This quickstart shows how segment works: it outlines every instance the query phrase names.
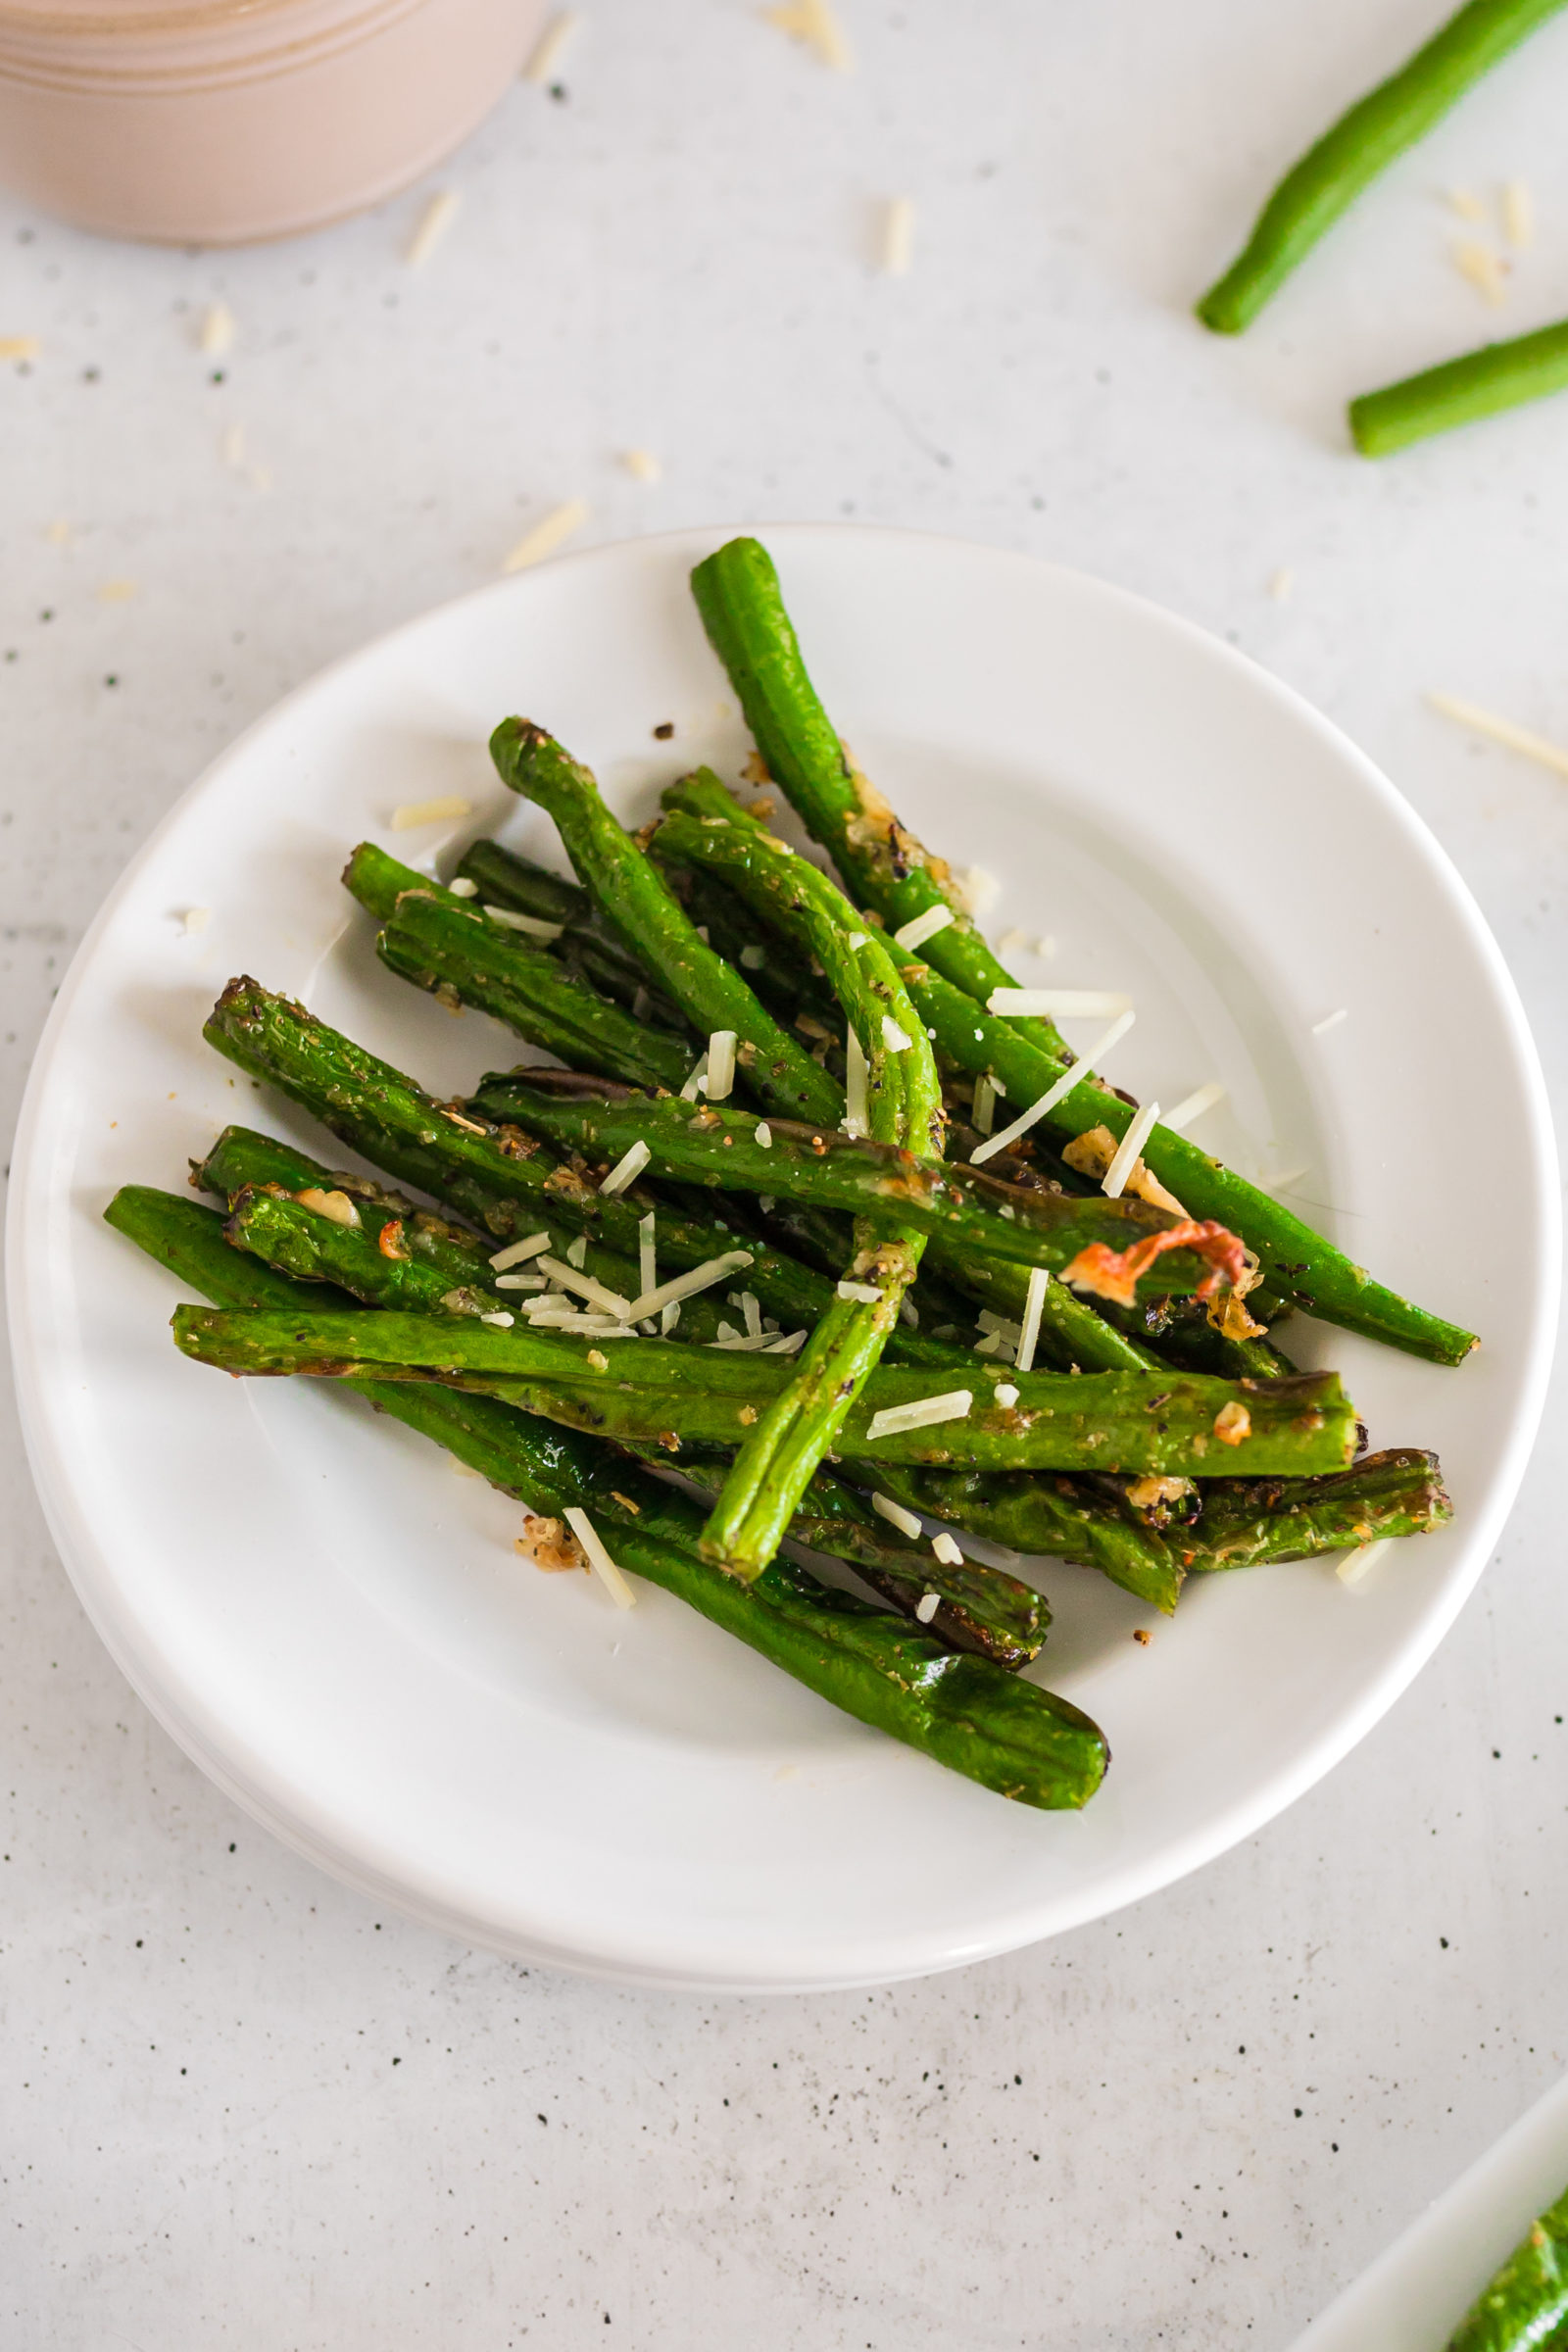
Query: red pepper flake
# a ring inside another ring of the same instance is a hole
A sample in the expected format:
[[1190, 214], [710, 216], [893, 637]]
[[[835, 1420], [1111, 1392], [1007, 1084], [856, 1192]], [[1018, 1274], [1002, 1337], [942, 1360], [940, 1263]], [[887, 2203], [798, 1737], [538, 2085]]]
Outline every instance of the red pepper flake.
[[1184, 1219], [1167, 1229], [1148, 1236], [1119, 1253], [1102, 1243], [1088, 1244], [1062, 1272], [1062, 1281], [1127, 1307], [1135, 1305], [1138, 1282], [1165, 1251], [1190, 1247], [1207, 1262], [1210, 1270], [1198, 1287], [1196, 1297], [1204, 1300], [1223, 1288], [1235, 1288], [1248, 1273], [1247, 1252], [1241, 1240], [1216, 1221]]
[[408, 1260], [412, 1254], [404, 1242], [404, 1224], [401, 1218], [392, 1218], [381, 1228], [377, 1238], [377, 1246], [380, 1252], [386, 1258], [396, 1260]]

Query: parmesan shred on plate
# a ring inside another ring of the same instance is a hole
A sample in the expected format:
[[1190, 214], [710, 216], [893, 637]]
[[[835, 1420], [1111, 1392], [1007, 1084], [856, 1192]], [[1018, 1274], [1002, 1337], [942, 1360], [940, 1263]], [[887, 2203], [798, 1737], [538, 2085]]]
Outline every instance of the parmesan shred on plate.
[[1451, 257], [1458, 271], [1492, 305], [1500, 306], [1506, 296], [1505, 266], [1490, 248], [1473, 239], [1458, 239], [1451, 247]]
[[971, 1409], [974, 1395], [968, 1389], [945, 1393], [881, 1410], [872, 1416], [867, 1429], [867, 1438], [873, 1441], [966, 1417]]
[[1283, 565], [1276, 568], [1268, 583], [1268, 593], [1273, 601], [1283, 603], [1290, 599], [1295, 585], [1295, 572], [1291, 566]]
[[1486, 208], [1484, 202], [1474, 190], [1464, 186], [1454, 186], [1446, 191], [1446, 200], [1452, 210], [1459, 218], [1475, 222], [1482, 222], [1486, 218]]
[[191, 906], [184, 911], [182, 919], [183, 932], [187, 936], [198, 934], [207, 931], [211, 918], [211, 909], [204, 906]]
[[911, 264], [914, 221], [914, 206], [908, 197], [896, 197], [887, 202], [883, 211], [880, 258], [880, 267], [883, 273], [892, 276], [907, 275]]
[[478, 884], [469, 877], [456, 876], [446, 886], [449, 894], [462, 900], [470, 900], [476, 897], [478, 892]]
[[913, 1614], [917, 1622], [923, 1625], [929, 1624], [935, 1617], [941, 1604], [941, 1595], [933, 1591], [927, 1591], [916, 1604]]
[[1568, 749], [1466, 700], [1442, 692], [1432, 692], [1426, 697], [1431, 707], [1456, 723], [1538, 761], [1559, 775], [1568, 776]]
[[236, 337], [237, 323], [233, 313], [225, 301], [219, 299], [210, 304], [203, 314], [198, 338], [198, 347], [203, 355], [216, 358], [225, 356], [232, 348]]
[[1210, 1081], [1197, 1089], [1163, 1114], [1162, 1123], [1169, 1132], [1182, 1133], [1201, 1115], [1224, 1100], [1227, 1090], [1220, 1082]]
[[449, 794], [418, 803], [404, 805], [393, 809], [390, 821], [392, 831], [398, 832], [464, 818], [471, 813], [472, 805], [466, 798]]
[[913, 1041], [891, 1014], [884, 1013], [881, 1020], [881, 1026], [884, 1045], [889, 1052], [902, 1053], [909, 1051]]
[[730, 1029], [710, 1033], [708, 1051], [708, 1075], [707, 1096], [710, 1102], [718, 1102], [728, 1099], [733, 1089], [736, 1061], [737, 1033]]
[[635, 1606], [635, 1595], [620, 1569], [612, 1558], [588, 1515], [577, 1506], [565, 1509], [564, 1516], [594, 1571], [605, 1585], [616, 1606], [624, 1611]]
[[427, 202], [406, 250], [405, 258], [407, 266], [416, 269], [422, 267], [429, 259], [450, 228], [461, 206], [461, 196], [456, 190], [448, 189], [437, 192]]
[[636, 1139], [617, 1162], [609, 1170], [600, 1185], [600, 1197], [613, 1197], [627, 1188], [647, 1167], [652, 1157], [651, 1149], [645, 1140]]
[[1038, 1266], [1030, 1270], [1026, 1292], [1026, 1297], [1015, 1355], [1015, 1368], [1021, 1372], [1032, 1370], [1046, 1294], [1050, 1279], [1049, 1270]]
[[553, 1278], [562, 1290], [577, 1294], [603, 1314], [621, 1321], [634, 1321], [640, 1319], [635, 1313], [633, 1302], [600, 1283], [592, 1276], [550, 1255], [542, 1255], [538, 1261], [540, 1270]]
[[657, 1212], [652, 1210], [638, 1221], [640, 1296], [645, 1296], [657, 1289]]
[[750, 1251], [733, 1251], [705, 1262], [645, 1293], [631, 1304], [629, 1320], [639, 1322], [707, 1290], [741, 1268], [750, 1268], [753, 1261]]
[[572, 498], [556, 506], [515, 544], [504, 562], [503, 572], [510, 574], [528, 568], [549, 557], [587, 522], [591, 511], [582, 498]]
[[563, 936], [565, 924], [528, 915], [508, 907], [485, 902], [483, 908], [484, 915], [502, 927], [519, 932], [544, 944], [553, 944]]
[[907, 1538], [917, 1540], [922, 1534], [921, 1523], [915, 1514], [881, 1493], [872, 1493], [871, 1504], [874, 1511]]
[[550, 1249], [551, 1237], [547, 1231], [541, 1231], [531, 1236], [509, 1245], [488, 1259], [491, 1270], [497, 1273], [505, 1272]]
[[1131, 1006], [1116, 1018], [1084, 1056], [1071, 1063], [1050, 1090], [1008, 1126], [984, 1141], [970, 1154], [971, 1164], [980, 1164], [1021, 1138], [1054, 1109], [1130, 1029], [1136, 1018]]
[[620, 461], [625, 470], [638, 480], [650, 486], [662, 481], [663, 468], [662, 462], [655, 453], [644, 448], [632, 448], [622, 453]]
[[680, 1089], [681, 1100], [695, 1102], [701, 1092], [706, 1091], [709, 1068], [709, 1055], [705, 1051]]
[[1020, 1393], [1017, 1387], [1012, 1383], [1003, 1382], [997, 1384], [993, 1392], [994, 1401], [1003, 1408], [1010, 1410], [1017, 1403]]
[[854, 55], [829, 0], [783, 0], [765, 11], [765, 21], [784, 34], [805, 44], [831, 70], [846, 73], [854, 71]]
[[988, 1072], [976, 1078], [973, 1089], [972, 1123], [982, 1137], [989, 1137], [994, 1130], [996, 1103], [1003, 1096], [1003, 1091]]
[[1082, 1018], [1112, 1019], [1131, 1007], [1131, 1000], [1125, 993], [1088, 990], [1033, 989], [1004, 986], [992, 990], [985, 1007], [994, 1014], [1010, 1017]]
[[577, 27], [579, 18], [573, 10], [559, 12], [544, 27], [523, 69], [522, 78], [534, 84], [548, 84], [559, 70]]
[[872, 1284], [844, 1277], [836, 1285], [836, 1296], [844, 1301], [873, 1304], [881, 1303], [884, 1292]]
[[1534, 202], [1530, 191], [1523, 179], [1511, 178], [1504, 185], [1502, 200], [1504, 229], [1509, 241], [1516, 247], [1524, 247], [1533, 240], [1535, 221]]
[[1383, 1539], [1363, 1544], [1341, 1558], [1336, 1565], [1336, 1575], [1344, 1585], [1353, 1588], [1361, 1583], [1379, 1556], [1388, 1546], [1390, 1539]]
[[770, 1125], [765, 1121], [759, 1121], [754, 1133], [754, 1141], [760, 1150], [770, 1150], [773, 1140]]
[[956, 1568], [964, 1564], [964, 1556], [959, 1546], [952, 1535], [945, 1531], [940, 1531], [932, 1540], [932, 1549], [934, 1556], [944, 1565]]
[[1135, 1113], [1123, 1135], [1102, 1180], [1102, 1192], [1109, 1199], [1119, 1199], [1126, 1188], [1128, 1177], [1139, 1160], [1145, 1143], [1159, 1119], [1159, 1106], [1156, 1102], [1143, 1106]]
[[892, 936], [895, 945], [907, 952], [915, 952], [941, 931], [953, 924], [956, 918], [951, 906], [938, 905], [930, 907], [896, 930]]
[[853, 1137], [864, 1137], [868, 1130], [868, 1064], [856, 1028], [851, 1024], [847, 1027], [845, 1042], [846, 1063], [846, 1107], [842, 1129]]

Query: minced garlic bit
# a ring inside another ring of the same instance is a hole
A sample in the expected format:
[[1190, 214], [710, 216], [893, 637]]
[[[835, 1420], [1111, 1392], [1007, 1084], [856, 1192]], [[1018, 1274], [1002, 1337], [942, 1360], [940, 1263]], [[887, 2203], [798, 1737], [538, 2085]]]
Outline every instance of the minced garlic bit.
[[457, 190], [447, 189], [434, 194], [426, 205], [405, 254], [406, 264], [412, 268], [419, 268], [429, 259], [450, 228], [461, 206], [461, 196]]
[[120, 603], [131, 601], [138, 594], [138, 584], [134, 579], [120, 577], [103, 582], [98, 589], [99, 601], [107, 603]]
[[1458, 271], [1493, 305], [1500, 305], [1505, 299], [1504, 266], [1489, 248], [1472, 239], [1460, 239], [1453, 244], [1451, 257]]
[[1295, 573], [1291, 566], [1280, 566], [1273, 572], [1268, 583], [1268, 593], [1273, 600], [1280, 603], [1288, 601], [1294, 591]]
[[1390, 1539], [1382, 1539], [1364, 1544], [1343, 1556], [1336, 1564], [1336, 1575], [1346, 1586], [1353, 1588], [1363, 1580], [1378, 1557], [1388, 1546]]
[[966, 1417], [973, 1403], [973, 1393], [968, 1390], [948, 1392], [905, 1404], [882, 1409], [872, 1416], [867, 1428], [867, 1439], [874, 1440]]
[[908, 273], [912, 257], [914, 206], [906, 196], [888, 200], [883, 213], [880, 263], [882, 273], [901, 277]]
[[1311, 1025], [1311, 1034], [1318, 1036], [1327, 1034], [1347, 1020], [1348, 1016], [1348, 1009], [1342, 1006], [1332, 1011]]
[[0, 362], [31, 362], [39, 357], [42, 349], [40, 338], [29, 334], [0, 335]]
[[934, 1555], [944, 1566], [956, 1567], [964, 1564], [964, 1555], [953, 1536], [945, 1531], [941, 1531], [932, 1540], [932, 1550]]
[[1236, 1399], [1232, 1399], [1220, 1408], [1213, 1421], [1213, 1431], [1222, 1443], [1234, 1446], [1241, 1445], [1250, 1434], [1250, 1417], [1247, 1406]]
[[665, 1282], [632, 1301], [629, 1320], [639, 1322], [711, 1287], [742, 1267], [751, 1268], [752, 1252], [743, 1250], [724, 1253]]
[[884, 1044], [888, 1052], [903, 1053], [909, 1050], [913, 1042], [892, 1015], [884, 1013], [881, 1020], [881, 1027]]
[[1102, 1181], [1102, 1191], [1107, 1199], [1119, 1199], [1126, 1187], [1129, 1176], [1139, 1160], [1143, 1147], [1159, 1119], [1159, 1105], [1155, 1102], [1137, 1110], [1125, 1130]]
[[1228, 1090], [1219, 1081], [1209, 1081], [1183, 1099], [1162, 1116], [1162, 1124], [1171, 1132], [1182, 1133], [1200, 1116], [1224, 1099]]
[[894, 944], [909, 953], [916, 951], [937, 934], [954, 923], [956, 918], [951, 906], [935, 905], [897, 929], [892, 936]]
[[183, 932], [188, 936], [204, 932], [209, 926], [211, 919], [211, 909], [204, 906], [192, 906], [185, 910], [182, 918]]
[[1561, 775], [1568, 776], [1568, 751], [1552, 741], [1460, 698], [1434, 691], [1427, 696], [1428, 704], [1442, 714], [1466, 727], [1535, 760]]
[[829, 0], [782, 0], [782, 4], [767, 8], [764, 19], [776, 28], [809, 47], [825, 65], [836, 71], [848, 73], [854, 70], [853, 53]]
[[392, 811], [390, 823], [394, 832], [413, 829], [439, 822], [463, 818], [471, 813], [472, 805], [466, 798], [448, 794], [419, 803], [403, 805]]
[[549, 557], [587, 522], [591, 514], [587, 503], [580, 498], [572, 498], [555, 507], [517, 542], [504, 562], [503, 572], [511, 574], [527, 568]]
[[522, 78], [536, 84], [547, 84], [558, 71], [579, 23], [576, 12], [568, 9], [557, 14], [543, 29], [523, 69]]
[[921, 1523], [915, 1514], [883, 1494], [873, 1493], [870, 1499], [873, 1510], [909, 1539], [918, 1539], [922, 1533]]
[[224, 356], [231, 350], [236, 337], [237, 321], [227, 302], [220, 299], [210, 304], [204, 312], [199, 331], [198, 346], [203, 355], [215, 358]]
[[1503, 189], [1502, 206], [1505, 234], [1515, 247], [1524, 247], [1534, 239], [1535, 213], [1532, 195], [1525, 182], [1517, 178], [1506, 181]]
[[656, 484], [662, 480], [663, 472], [662, 462], [652, 452], [643, 448], [633, 448], [622, 453], [621, 463], [626, 471], [638, 480], [650, 485]]
[[294, 1196], [299, 1204], [345, 1228], [358, 1229], [362, 1223], [358, 1209], [348, 1195], [340, 1190], [325, 1191], [318, 1187], [306, 1187]]
[[1051, 1089], [1008, 1126], [981, 1143], [970, 1154], [970, 1164], [980, 1164], [1021, 1138], [1054, 1109], [1130, 1029], [1136, 1017], [1131, 1006], [1112, 1023], [1086, 1054], [1069, 1064]]
[[1004, 1409], [1010, 1409], [1017, 1403], [1020, 1393], [1016, 1385], [1006, 1382], [999, 1382], [992, 1393], [996, 1403]]
[[935, 1592], [926, 1592], [916, 1605], [913, 1613], [916, 1620], [923, 1625], [928, 1624], [933, 1620], [941, 1604], [941, 1595]]
[[514, 1539], [514, 1549], [545, 1573], [562, 1573], [580, 1569], [587, 1573], [588, 1565], [583, 1549], [558, 1519], [538, 1514], [530, 1514], [523, 1534]]

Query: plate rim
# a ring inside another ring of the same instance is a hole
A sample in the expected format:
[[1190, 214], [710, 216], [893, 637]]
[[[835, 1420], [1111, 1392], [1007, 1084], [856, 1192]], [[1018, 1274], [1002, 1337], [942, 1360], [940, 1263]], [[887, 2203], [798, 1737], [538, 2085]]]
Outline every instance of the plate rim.
[[20, 1424], [46, 1523], [78, 1600], [116, 1664], [164, 1730], [233, 1801], [291, 1849], [402, 1915], [504, 1955], [611, 1982], [711, 1993], [851, 1989], [939, 1973], [1067, 1933], [1165, 1889], [1257, 1832], [1330, 1773], [1390, 1710], [1436, 1651], [1484, 1573], [1525, 1473], [1543, 1413], [1555, 1344], [1562, 1240], [1556, 1147], [1544, 1074], [1517, 986], [1472, 891], [1423, 817], [1359, 747], [1292, 686], [1194, 620], [1096, 573], [966, 537], [859, 520], [689, 526], [578, 549], [534, 568], [541, 574], [715, 545], [744, 532], [783, 545], [791, 539], [901, 540], [1054, 579], [1153, 624], [1261, 692], [1353, 770], [1427, 867], [1482, 963], [1518, 1080], [1537, 1218], [1537, 1280], [1528, 1338], [1519, 1348], [1518, 1404], [1483, 1499], [1469, 1517], [1468, 1572], [1451, 1572], [1440, 1601], [1405, 1633], [1380, 1675], [1298, 1754], [1156, 1855], [1011, 1910], [959, 1951], [922, 1952], [902, 1964], [797, 1975], [717, 1974], [636, 1959], [623, 1937], [619, 1951], [580, 1952], [518, 1936], [373, 1866], [241, 1775], [183, 1693], [172, 1693], [111, 1606], [114, 1564], [79, 1511], [68, 1468], [45, 1426], [41, 1377], [32, 1345], [30, 1229], [38, 1223], [36, 1144], [51, 1066], [107, 927], [163, 843], [262, 733], [360, 662], [438, 621], [516, 594], [529, 574], [486, 582], [409, 617], [338, 656], [259, 712], [182, 790], [110, 887], [74, 955], [38, 1039], [16, 1125], [6, 1236], [8, 1317]]

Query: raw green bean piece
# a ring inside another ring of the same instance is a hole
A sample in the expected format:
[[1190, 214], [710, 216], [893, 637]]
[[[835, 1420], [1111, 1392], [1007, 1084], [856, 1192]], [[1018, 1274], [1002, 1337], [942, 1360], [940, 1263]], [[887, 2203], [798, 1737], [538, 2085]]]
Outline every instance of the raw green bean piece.
[[1429, 131], [1479, 79], [1563, 6], [1565, 0], [1468, 0], [1404, 66], [1352, 106], [1298, 162], [1269, 197], [1240, 257], [1196, 307], [1198, 317], [1215, 332], [1236, 333], [1247, 327], [1321, 237], [1384, 170]]
[[[272, 1084], [379, 1168], [428, 1193], [503, 1244], [548, 1230], [554, 1254], [562, 1257], [574, 1232], [587, 1233], [635, 1265], [639, 1254], [639, 1223], [649, 1204], [631, 1191], [608, 1200], [518, 1130], [485, 1130], [454, 1106], [439, 1103], [403, 1075], [289, 1001], [243, 977], [229, 983], [205, 1028], [208, 1042], [246, 1071]], [[744, 1250], [751, 1262], [733, 1275], [788, 1332], [818, 1320], [832, 1299], [832, 1285], [780, 1252], [712, 1225], [660, 1213], [658, 1243], [662, 1268], [687, 1271]]]
[[1443, 1485], [1438, 1457], [1430, 1451], [1402, 1447], [1369, 1455], [1350, 1468], [1334, 1475], [1289, 1479], [1203, 1481], [1199, 1490], [1201, 1505], [1198, 1520], [1168, 1538], [1184, 1566], [1196, 1571], [1225, 1570], [1303, 1559], [1378, 1541], [1432, 1532], [1452, 1518], [1452, 1506]]
[[[514, 1123], [590, 1160], [616, 1161], [637, 1142], [647, 1145], [652, 1172], [713, 1188], [780, 1195], [946, 1238], [955, 1250], [1060, 1271], [1095, 1242], [1120, 1250], [1177, 1223], [1173, 1216], [1134, 1200], [1024, 1191], [958, 1163], [949, 1165], [874, 1140], [676, 1099], [591, 1100], [531, 1083], [530, 1072], [486, 1075], [470, 1104], [477, 1116]], [[1141, 1287], [1146, 1298], [1196, 1290], [1212, 1280], [1212, 1264], [1190, 1250], [1164, 1256]]]
[[684, 1038], [690, 1034], [683, 1015], [651, 979], [640, 959], [633, 957], [600, 914], [589, 892], [493, 840], [481, 839], [471, 844], [461, 859], [453, 879], [473, 882], [481, 906], [498, 906], [563, 927], [550, 952], [575, 976], [645, 1020]]
[[451, 1010], [465, 1004], [483, 1010], [532, 1044], [577, 1067], [614, 1073], [636, 1067], [647, 1085], [680, 1088], [692, 1065], [686, 1044], [648, 1025], [568, 973], [558, 957], [488, 915], [480, 906], [456, 897], [368, 843], [360, 844], [343, 872], [345, 887], [383, 921], [376, 952], [392, 971], [438, 997]]
[[1382, 458], [1417, 441], [1568, 388], [1568, 322], [1561, 322], [1511, 340], [1491, 344], [1351, 401], [1348, 414], [1352, 439], [1363, 456]]
[[[770, 560], [756, 541], [737, 540], [699, 566], [693, 584], [703, 615], [769, 766], [810, 832], [840, 860], [858, 898], [893, 930], [916, 910], [905, 891], [912, 859], [931, 860], [872, 793], [875, 807], [862, 808], [858, 786], [832, 788], [828, 747], [838, 742], [805, 672]], [[1289, 1211], [1172, 1131], [1157, 1125], [1142, 1150], [1145, 1163], [1193, 1217], [1216, 1222], [1238, 1235], [1259, 1258], [1268, 1288], [1304, 1311], [1436, 1361], [1456, 1364], [1478, 1345], [1474, 1335], [1417, 1308], [1380, 1284]], [[937, 933], [902, 968], [916, 1008], [940, 1054], [972, 1076], [995, 1075], [1019, 1110], [1045, 1096], [1068, 1066], [1064, 1049], [1042, 1039], [1041, 1027], [986, 1012], [985, 1000], [1009, 977], [971, 956], [956, 924]], [[1069, 1137], [1104, 1125], [1119, 1139], [1136, 1111], [1087, 1074], [1049, 1113], [1049, 1127]], [[791, 742], [806, 746], [794, 759], [781, 747]], [[934, 884], [923, 903], [938, 903]]]
[[[1044, 1809], [1077, 1809], [1096, 1791], [1109, 1757], [1103, 1736], [1081, 1709], [983, 1657], [953, 1654], [925, 1632], [820, 1586], [803, 1568], [778, 1559], [749, 1588], [703, 1562], [694, 1550], [702, 1514], [685, 1498], [627, 1465], [621, 1456], [525, 1417], [488, 1398], [446, 1390], [364, 1383], [358, 1391], [378, 1410], [430, 1438], [531, 1511], [555, 1516], [575, 1505], [609, 1526], [617, 1563], [680, 1598], [844, 1711], [1004, 1796]], [[109, 1222], [186, 1282], [224, 1302], [292, 1295], [308, 1310], [320, 1297], [225, 1246], [218, 1215], [175, 1197], [125, 1187], [105, 1211]]]
[[[936, 968], [982, 1002], [995, 987], [1015, 985], [977, 928], [952, 868], [923, 846], [855, 764], [836, 734], [807, 671], [771, 558], [759, 541], [743, 536], [727, 543], [694, 568], [690, 584], [709, 638], [723, 664], [770, 776], [778, 783], [814, 839], [827, 849], [856, 902], [879, 912], [889, 933], [938, 908], [947, 911], [952, 921], [927, 941], [925, 953]], [[1030, 1023], [1048, 1049], [1066, 1054], [1067, 1049], [1051, 1022]]]
[[1445, 2352], [1549, 2352], [1568, 2341], [1568, 2191], [1533, 2222], [1528, 2231], [1480, 2295], [1448, 2342]]
[[541, 728], [519, 718], [508, 718], [495, 729], [490, 746], [496, 768], [509, 788], [543, 808], [556, 823], [573, 866], [629, 948], [642, 958], [702, 1036], [732, 1030], [737, 1038], [737, 1066], [747, 1086], [764, 1102], [789, 1116], [835, 1117], [833, 1084], [798, 1043], [767, 1014], [743, 978], [703, 941], [663, 880], [603, 805], [594, 777]]
[[[1232, 1383], [1197, 1375], [1011, 1373], [1013, 1403], [997, 1402], [994, 1378], [976, 1378], [966, 1393], [936, 1389], [932, 1367], [877, 1366], [834, 1436], [834, 1451], [849, 1460], [1142, 1474], [1171, 1477], [1298, 1475], [1347, 1467], [1357, 1440], [1354, 1410], [1335, 1373], [1313, 1373], [1272, 1383]], [[686, 1446], [735, 1446], [791, 1384], [791, 1365], [779, 1357], [597, 1334], [586, 1343], [564, 1334], [492, 1327], [471, 1317], [406, 1314], [230, 1317], [181, 1307], [175, 1318], [176, 1344], [194, 1357], [237, 1374], [432, 1378], [486, 1393], [528, 1395], [529, 1407], [612, 1438], [663, 1442], [673, 1457]], [[876, 1416], [965, 1393], [970, 1402], [934, 1423], [886, 1430]]]
[[940, 1519], [1024, 1554], [1066, 1557], [1098, 1570], [1114, 1584], [1168, 1615], [1174, 1610], [1184, 1578], [1184, 1565], [1168, 1540], [1137, 1518], [1108, 1509], [1102, 1497], [1066, 1475], [1034, 1475], [976, 1468], [887, 1467], [877, 1464], [876, 1485], [894, 1500], [922, 1515]]

